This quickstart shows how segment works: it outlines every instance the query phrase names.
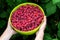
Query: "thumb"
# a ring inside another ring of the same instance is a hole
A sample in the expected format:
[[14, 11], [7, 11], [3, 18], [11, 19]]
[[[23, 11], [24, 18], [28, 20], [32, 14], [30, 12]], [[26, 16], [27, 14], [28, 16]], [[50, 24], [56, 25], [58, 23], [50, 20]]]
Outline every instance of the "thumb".
[[39, 30], [36, 34], [36, 36], [35, 40], [43, 40], [44, 32], [44, 30], [46, 26], [46, 16], [44, 16], [44, 21]]

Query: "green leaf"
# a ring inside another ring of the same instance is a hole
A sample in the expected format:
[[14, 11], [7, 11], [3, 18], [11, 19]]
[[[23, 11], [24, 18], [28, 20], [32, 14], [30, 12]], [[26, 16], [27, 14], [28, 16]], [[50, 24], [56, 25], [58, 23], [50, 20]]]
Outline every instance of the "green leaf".
[[60, 31], [60, 21], [58, 24], [58, 28]]
[[60, 21], [58, 24], [58, 32], [57, 32], [59, 39], [60, 37]]
[[2, 11], [4, 12], [0, 14], [1, 19], [2, 18], [4, 18], [8, 17], [8, 13], [4, 11]]
[[44, 38], [44, 40], [52, 40], [52, 39], [49, 33], [45, 33]]
[[58, 40], [58, 38], [53, 38], [55, 39], [51, 39], [54, 40]]
[[49, 16], [55, 13], [56, 11], [56, 5], [53, 5], [51, 1], [50, 3], [46, 4], [46, 15]]
[[56, 3], [60, 2], [60, 0], [52, 0], [53, 4], [58, 4]]
[[60, 39], [60, 30], [58, 30], [57, 34]]
[[58, 5], [57, 6], [60, 8], [60, 2], [56, 4]]
[[2, 28], [6, 23], [4, 20], [0, 20], [0, 28]]

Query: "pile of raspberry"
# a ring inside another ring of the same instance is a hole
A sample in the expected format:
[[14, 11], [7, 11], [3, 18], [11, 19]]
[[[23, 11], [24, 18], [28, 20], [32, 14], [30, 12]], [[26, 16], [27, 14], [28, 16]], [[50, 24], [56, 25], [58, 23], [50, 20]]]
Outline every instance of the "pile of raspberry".
[[38, 27], [41, 23], [44, 17], [43, 13], [39, 7], [37, 6], [31, 5], [29, 4], [25, 4], [27, 5], [23, 5], [18, 8], [18, 9], [13, 12], [11, 18], [11, 22], [13, 26], [14, 27], [19, 30], [22, 31], [29, 31], [34, 29]]

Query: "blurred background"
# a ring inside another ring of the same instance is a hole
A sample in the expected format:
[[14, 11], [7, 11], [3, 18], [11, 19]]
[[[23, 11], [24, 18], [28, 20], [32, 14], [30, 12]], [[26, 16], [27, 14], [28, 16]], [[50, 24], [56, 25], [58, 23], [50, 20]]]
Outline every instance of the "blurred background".
[[[47, 24], [44, 34], [44, 40], [60, 40], [60, 18], [59, 20], [60, 14], [60, 0], [0, 0], [0, 37], [1, 35], [4, 31], [6, 29], [9, 16], [13, 8], [17, 6], [17, 5], [22, 3], [29, 2], [35, 3], [41, 6], [43, 9], [47, 17]], [[35, 34], [28, 36], [23, 36], [17, 33], [18, 34], [14, 34], [10, 39], [11, 40], [34, 40], [35, 36]]]

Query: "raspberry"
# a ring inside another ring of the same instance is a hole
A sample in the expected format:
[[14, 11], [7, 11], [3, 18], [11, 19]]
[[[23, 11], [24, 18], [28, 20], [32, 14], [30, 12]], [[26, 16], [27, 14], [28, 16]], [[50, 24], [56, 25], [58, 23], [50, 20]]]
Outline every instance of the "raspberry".
[[20, 6], [17, 10], [14, 11], [11, 17], [11, 21], [13, 26], [17, 29], [23, 31], [29, 31], [34, 29], [39, 26], [39, 23], [40, 25], [42, 21], [44, 17], [44, 16], [41, 10], [38, 6], [30, 5], [31, 4], [28, 4]]

